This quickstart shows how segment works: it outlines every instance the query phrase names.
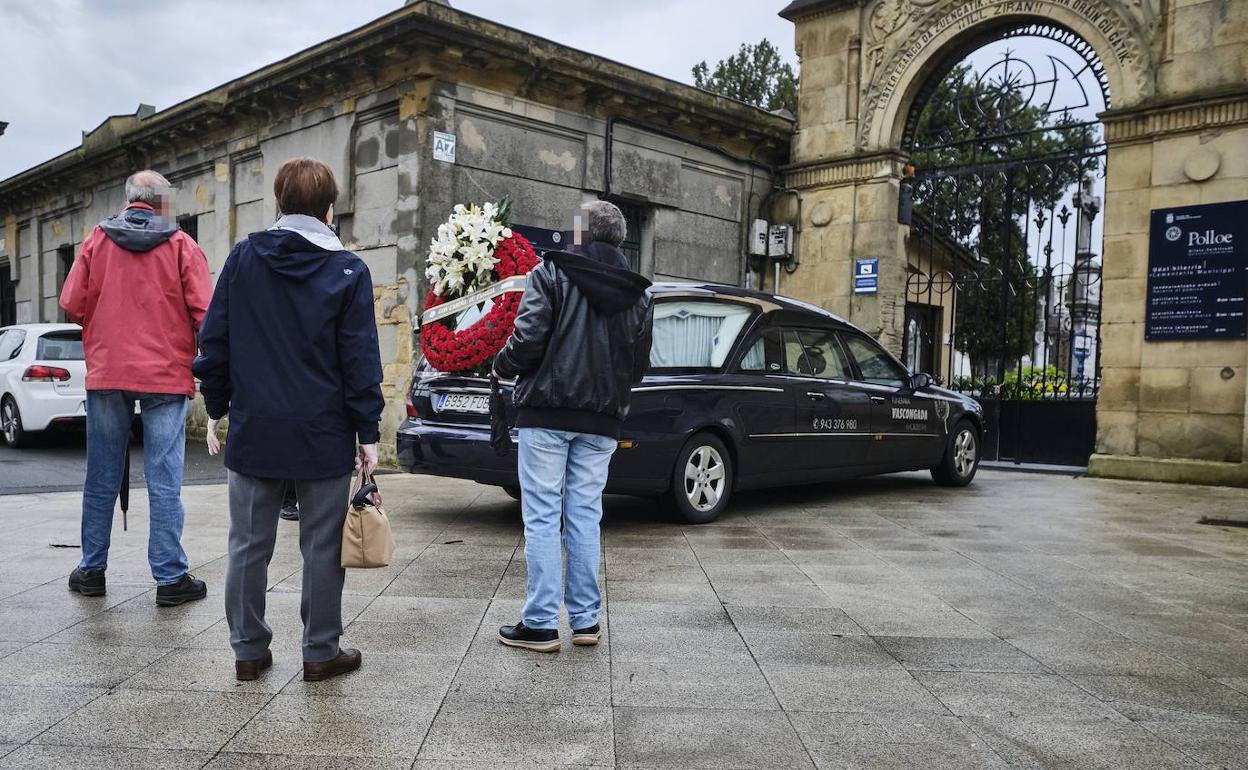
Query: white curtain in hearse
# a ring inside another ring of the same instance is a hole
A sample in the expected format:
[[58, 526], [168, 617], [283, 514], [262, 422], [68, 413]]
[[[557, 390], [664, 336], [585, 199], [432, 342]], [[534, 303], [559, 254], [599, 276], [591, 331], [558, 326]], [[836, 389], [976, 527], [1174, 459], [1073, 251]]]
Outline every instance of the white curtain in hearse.
[[724, 302], [690, 301], [660, 302], [655, 308], [651, 357], [651, 368], [718, 368], [722, 366], [753, 311], [747, 306]]

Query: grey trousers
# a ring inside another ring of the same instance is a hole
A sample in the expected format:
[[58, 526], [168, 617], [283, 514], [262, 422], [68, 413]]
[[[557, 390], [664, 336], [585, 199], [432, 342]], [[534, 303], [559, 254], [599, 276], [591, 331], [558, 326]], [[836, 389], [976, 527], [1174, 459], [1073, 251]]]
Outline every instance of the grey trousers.
[[[286, 481], [258, 478], [230, 471], [228, 477], [230, 517], [229, 551], [225, 585], [225, 606], [231, 644], [237, 660], [261, 659], [272, 641], [272, 630], [265, 620], [267, 570], [273, 554]], [[343, 631], [341, 611], [345, 571], [340, 565], [342, 532], [350, 493], [351, 475], [333, 478], [295, 481], [300, 508], [299, 539], [303, 562], [301, 615], [304, 627], [302, 646], [304, 662], [322, 662], [335, 658], [339, 652], [339, 640]]]

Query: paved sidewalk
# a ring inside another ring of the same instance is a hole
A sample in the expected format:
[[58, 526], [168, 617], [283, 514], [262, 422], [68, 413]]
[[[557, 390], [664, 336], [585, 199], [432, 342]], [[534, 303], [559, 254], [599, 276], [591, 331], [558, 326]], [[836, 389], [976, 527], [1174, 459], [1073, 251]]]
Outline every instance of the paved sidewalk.
[[497, 625], [517, 618], [525, 586], [518, 509], [503, 493], [462, 482], [398, 476], [381, 479], [401, 547], [394, 568], [349, 575], [346, 643], [364, 650], [364, 669], [329, 683], [305, 684], [299, 676], [296, 524], [283, 523], [270, 577], [276, 665], [257, 683], [235, 683], [221, 600], [227, 523], [224, 486], [189, 487], [186, 545], [211, 597], [195, 606], [157, 610], [145, 563], [145, 498], [137, 489], [129, 533], [115, 532], [107, 598], [88, 599], [66, 592], [64, 581], [79, 552], [48, 545], [77, 542], [78, 496], [70, 493], [0, 497], [0, 768], [337, 768], [604, 767], [757, 768], [1248, 767], [1248, 530], [1196, 525], [1197, 517], [1248, 508], [1248, 492], [993, 472], [967, 490], [947, 491], [918, 474], [747, 496], [719, 524], [684, 528], [664, 519], [652, 502], [609, 499], [604, 569], [609, 607], [603, 646], [543, 655], [504, 648], [495, 641]]

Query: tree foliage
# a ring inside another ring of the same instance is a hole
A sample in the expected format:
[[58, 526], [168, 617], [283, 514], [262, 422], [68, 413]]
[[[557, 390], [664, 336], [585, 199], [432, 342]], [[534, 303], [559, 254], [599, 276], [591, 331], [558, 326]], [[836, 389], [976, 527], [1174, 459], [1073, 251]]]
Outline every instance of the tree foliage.
[[692, 74], [695, 86], [772, 111], [783, 108], [796, 116], [798, 99], [798, 79], [793, 67], [782, 59], [779, 49], [764, 38], [756, 45], [742, 44], [738, 52], [729, 58], [720, 60], [712, 71], [705, 61], [693, 66]]
[[1024, 100], [1025, 89], [980, 81], [967, 63], [956, 66], [934, 90], [916, 124], [912, 160], [916, 168], [915, 209], [931, 221], [937, 231], [966, 248], [979, 264], [975, 270], [959, 277], [954, 345], [969, 357], [974, 372], [994, 376], [1032, 354], [1035, 335], [1043, 321], [1042, 305], [1054, 272], [1042, 256], [1036, 264], [1037, 213], [1051, 224], [1055, 207], [1097, 164], [1098, 126], [1077, 122], [1067, 113], [1054, 113]]

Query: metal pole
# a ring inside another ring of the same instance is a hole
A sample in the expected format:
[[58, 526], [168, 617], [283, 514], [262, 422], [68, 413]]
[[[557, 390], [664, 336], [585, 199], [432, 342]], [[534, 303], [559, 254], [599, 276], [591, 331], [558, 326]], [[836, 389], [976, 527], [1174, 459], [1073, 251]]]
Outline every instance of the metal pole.
[[1042, 368], [1042, 392], [1047, 392], [1047, 372], [1050, 334], [1051, 304], [1053, 288], [1053, 272], [1052, 263], [1054, 222], [1056, 215], [1054, 202], [1049, 211], [1048, 217], [1049, 233], [1047, 242], [1043, 248], [1045, 258], [1043, 287], [1045, 294], [1044, 299], [1043, 346], [1040, 364]]
[[1008, 347], [1009, 324], [1008, 319], [1010, 281], [1012, 272], [1012, 234], [1013, 224], [1012, 215], [1014, 184], [1014, 168], [1009, 168], [1005, 175], [1006, 191], [1006, 201], [1003, 219], [1005, 234], [1003, 253], [1004, 269], [1001, 270], [1000, 315], [1001, 328], [1000, 345], [998, 351], [998, 380], [996, 458], [1000, 461], [1003, 429], [1002, 415], [1004, 398], [1006, 394], [1005, 370]]
[[[1023, 175], [1026, 193], [1022, 227], [1023, 240], [1022, 251], [1024, 264], [1020, 265], [1021, 273], [1020, 277], [1022, 300], [1018, 305], [1019, 319], [1019, 345], [1017, 365], [1018, 385], [1021, 390], [1023, 383], [1023, 358], [1029, 342], [1034, 355], [1034, 329], [1028, 330], [1025, 322], [1029, 315], [1035, 312], [1035, 304], [1028, 295], [1028, 279], [1032, 274], [1032, 267], [1029, 253], [1031, 192], [1029, 171], [1024, 166]], [[1018, 446], [1015, 452], [1015, 463], [1020, 465], [1026, 444], [1021, 439], [1023, 431], [1023, 399], [1019, 399], [1020, 403], [1016, 409], [1015, 434]], [[1010, 210], [1009, 214], [1011, 222], [1011, 233], [1015, 225], [1014, 213]]]
[[[955, 265], [950, 272], [953, 278], [950, 305], [948, 357], [948, 377], [947, 382], [951, 388], [954, 380], [956, 349], [956, 332], [958, 327], [957, 312], [958, 293], [961, 285], [957, 279], [958, 269]], [[961, 176], [954, 177], [954, 194], [953, 215], [955, 247], [963, 244], [963, 237], [962, 232], [965, 225], [961, 218], [960, 192]], [[973, 369], [971, 373], [972, 391], [973, 392], [974, 374]], [[941, 331], [943, 344], [944, 325], [942, 318]]]

